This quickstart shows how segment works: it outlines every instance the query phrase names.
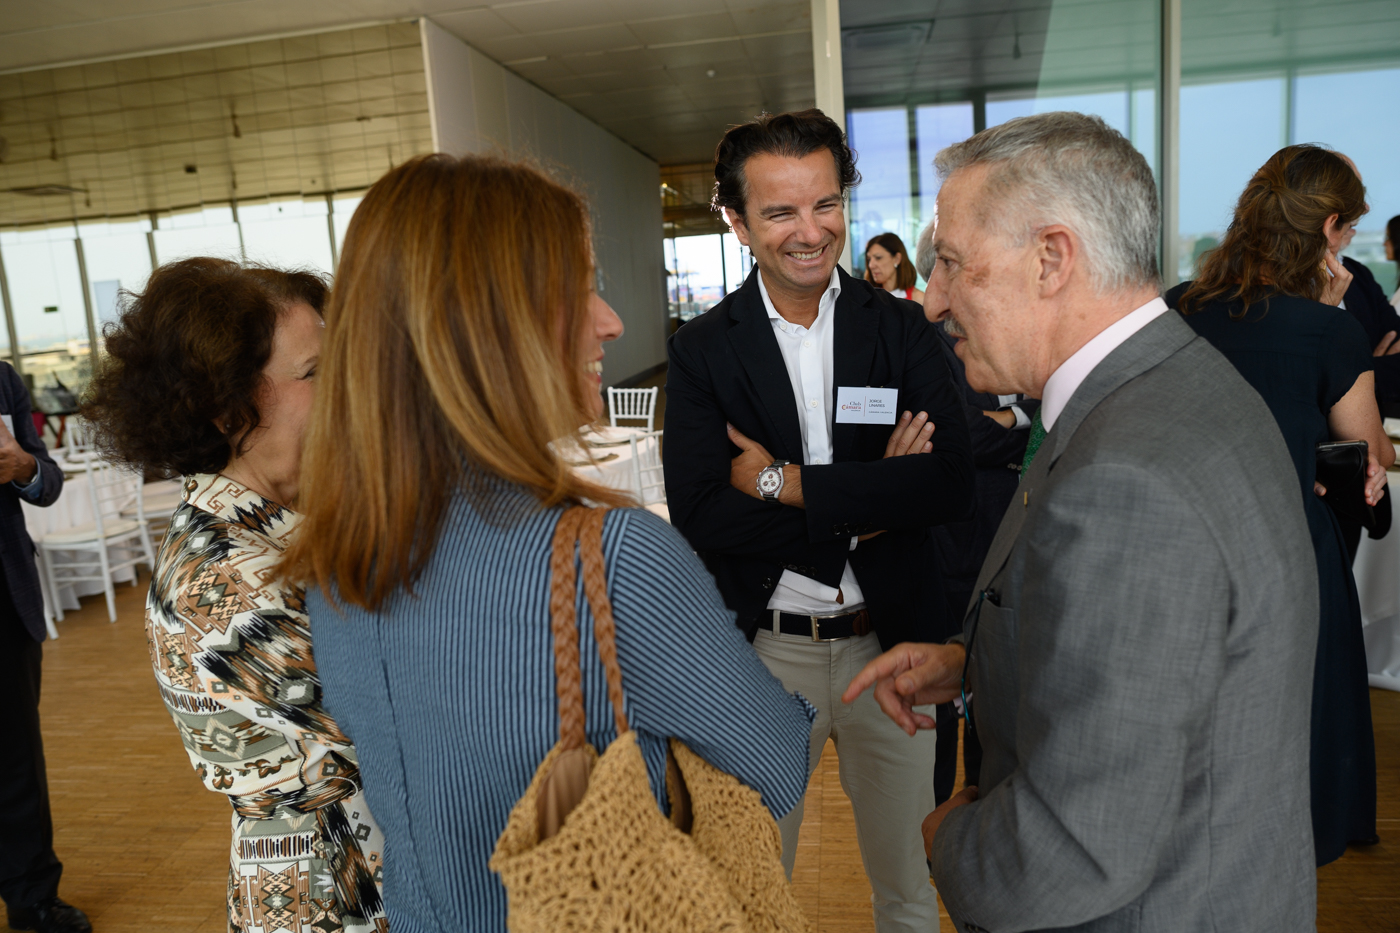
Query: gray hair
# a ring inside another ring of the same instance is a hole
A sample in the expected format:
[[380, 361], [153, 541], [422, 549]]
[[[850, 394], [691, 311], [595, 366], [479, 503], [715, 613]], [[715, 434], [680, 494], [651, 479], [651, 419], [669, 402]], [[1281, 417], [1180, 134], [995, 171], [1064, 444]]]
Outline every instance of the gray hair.
[[930, 279], [937, 257], [933, 244], [933, 239], [936, 229], [936, 219], [925, 226], [917, 241], [914, 261], [916, 272], [926, 282]]
[[1157, 256], [1159, 237], [1159, 208], [1155, 182], [1146, 160], [1121, 133], [1109, 127], [1100, 117], [1071, 112], [1053, 112], [1009, 120], [939, 152], [934, 163], [942, 180], [973, 165], [986, 164], [991, 170], [985, 185], [981, 215], [1002, 233], [1024, 244], [1041, 227], [1061, 223], [1076, 233], [1082, 245], [1090, 279], [1098, 293], [1105, 294], [1129, 287], [1160, 284]]

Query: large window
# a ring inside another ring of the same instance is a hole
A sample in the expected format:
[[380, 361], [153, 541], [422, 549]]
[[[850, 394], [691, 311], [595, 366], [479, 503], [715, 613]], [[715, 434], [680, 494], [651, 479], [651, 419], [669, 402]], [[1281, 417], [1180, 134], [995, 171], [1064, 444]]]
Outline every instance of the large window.
[[1158, 60], [1160, 11], [1156, 0], [1025, 0], [1012, 5], [975, 0], [950, 0], [937, 5], [937, 16], [919, 19], [915, 7], [897, 0], [847, 0], [842, 5], [843, 63], [848, 135], [857, 153], [862, 182], [853, 194], [850, 216], [851, 258], [856, 274], [864, 274], [864, 245], [878, 233], [896, 232], [912, 254], [920, 231], [933, 219], [938, 182], [932, 161], [939, 150], [982, 129], [1021, 116], [1066, 109], [1095, 114], [1125, 134], [1156, 169]]
[[742, 285], [753, 266], [752, 257], [732, 233], [724, 233], [668, 238], [664, 240], [669, 314], [676, 326], [706, 311], [728, 294]]
[[239, 218], [243, 231], [246, 256], [251, 261], [288, 268], [302, 268], [328, 273], [333, 270], [331, 228], [328, 224], [328, 203], [322, 198], [271, 201], [254, 205], [241, 205]]
[[[841, 5], [843, 73], [848, 132], [865, 180], [853, 195], [850, 222], [854, 271], [863, 272], [862, 245], [877, 232], [895, 231], [912, 250], [918, 231], [931, 220], [938, 182], [931, 163], [939, 148], [1015, 117], [1064, 109], [1095, 114], [1126, 135], [1148, 161], [1177, 208], [1164, 221], [1165, 286], [1191, 276], [1201, 255], [1219, 242], [1247, 178], [1278, 148], [1293, 143], [1318, 142], [1354, 158], [1367, 185], [1371, 208], [1346, 253], [1368, 264], [1387, 291], [1396, 287], [1396, 264], [1383, 258], [1383, 230], [1388, 219], [1400, 213], [1400, 173], [1393, 168], [1400, 145], [1400, 122], [1389, 116], [1400, 96], [1400, 4], [1365, 0], [1231, 0], [1181, 0], [1181, 29], [1165, 39], [1181, 56], [1175, 133], [1162, 134], [1161, 107], [1164, 0], [942, 0], [936, 7], [895, 0], [844, 0]], [[1161, 179], [1162, 147], [1177, 161], [1176, 178]]]
[[[92, 366], [88, 310], [100, 353], [103, 324], [115, 320], [124, 294], [142, 291], [154, 266], [194, 256], [212, 256], [332, 274], [350, 217], [363, 195], [349, 194], [243, 204], [208, 205], [199, 209], [140, 217], [0, 230], [0, 259], [3, 263], [19, 353], [10, 350], [7, 328], [0, 328], [0, 353], [10, 357], [33, 388], [60, 384], [78, 391], [86, 384]], [[706, 282], [707, 271], [691, 274], [696, 283]], [[84, 299], [84, 272], [88, 294]]]
[[1376, 101], [1400, 100], [1400, 63], [1390, 67], [1356, 70], [1339, 61], [1330, 71], [1321, 63], [1308, 70], [1283, 70], [1277, 73], [1224, 79], [1199, 74], [1181, 90], [1181, 167], [1179, 280], [1191, 277], [1199, 257], [1218, 242], [1229, 221], [1236, 200], [1253, 173], [1281, 146], [1312, 141], [1328, 145], [1350, 156], [1356, 163], [1367, 186], [1371, 212], [1360, 220], [1355, 238], [1345, 253], [1367, 264], [1389, 294], [1396, 286], [1396, 265], [1384, 259], [1383, 240], [1386, 220], [1400, 213], [1400, 177], [1394, 169], [1396, 152], [1400, 150], [1400, 124], [1376, 117]]

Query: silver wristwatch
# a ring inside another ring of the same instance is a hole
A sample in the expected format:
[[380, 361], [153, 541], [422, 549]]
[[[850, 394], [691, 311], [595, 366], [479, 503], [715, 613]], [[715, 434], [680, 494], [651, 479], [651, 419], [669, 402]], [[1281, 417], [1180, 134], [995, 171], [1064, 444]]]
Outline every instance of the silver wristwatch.
[[777, 502], [784, 484], [783, 466], [788, 465], [791, 461], [775, 460], [772, 464], [759, 472], [756, 483], [757, 490], [762, 498], [768, 501]]

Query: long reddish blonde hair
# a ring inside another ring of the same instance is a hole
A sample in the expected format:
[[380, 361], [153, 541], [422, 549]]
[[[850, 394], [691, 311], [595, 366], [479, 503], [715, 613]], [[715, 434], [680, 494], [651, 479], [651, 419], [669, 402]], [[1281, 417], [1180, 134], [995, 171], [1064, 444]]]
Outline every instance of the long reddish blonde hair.
[[374, 610], [398, 587], [411, 588], [435, 545], [454, 494], [485, 495], [492, 476], [525, 488], [545, 507], [586, 498], [611, 505], [627, 505], [624, 495], [583, 480], [565, 464], [551, 443], [593, 419], [590, 396], [579, 369], [593, 271], [587, 208], [581, 197], [531, 167], [492, 157], [436, 155], [416, 158], [390, 171], [370, 189], [350, 222], [326, 319], [314, 409], [303, 455], [297, 508], [304, 518], [282, 564], [287, 576]]

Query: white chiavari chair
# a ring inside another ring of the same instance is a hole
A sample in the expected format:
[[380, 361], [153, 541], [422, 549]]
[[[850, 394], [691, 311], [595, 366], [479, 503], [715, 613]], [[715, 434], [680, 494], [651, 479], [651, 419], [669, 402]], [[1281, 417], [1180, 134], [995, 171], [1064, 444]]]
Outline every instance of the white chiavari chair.
[[[84, 525], [44, 535], [38, 542], [54, 611], [60, 621], [64, 617], [59, 588], [83, 582], [100, 582], [103, 587], [111, 623], [116, 621], [114, 574], [142, 563], [153, 569], [155, 559], [144, 508], [143, 477], [93, 457], [83, 462], [93, 521]], [[127, 509], [135, 510], [132, 517], [122, 516]]]
[[610, 425], [616, 427], [619, 420], [636, 421], [645, 421], [645, 431], [651, 432], [654, 427], [654, 412], [658, 391], [657, 387], [637, 389], [621, 389], [608, 387], [608, 395]]

